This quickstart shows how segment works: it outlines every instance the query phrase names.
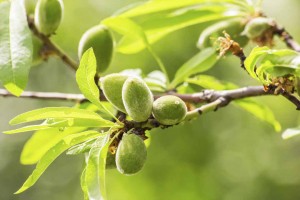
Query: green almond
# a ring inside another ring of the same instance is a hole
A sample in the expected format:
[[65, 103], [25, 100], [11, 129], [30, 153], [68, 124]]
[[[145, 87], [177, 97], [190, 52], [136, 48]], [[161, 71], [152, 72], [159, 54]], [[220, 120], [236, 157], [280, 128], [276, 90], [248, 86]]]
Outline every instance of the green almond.
[[35, 10], [35, 24], [39, 32], [43, 33], [43, 34], [48, 36], [52, 34], [56, 31], [60, 24], [63, 16], [63, 2], [60, 0], [38, 0]]
[[126, 110], [123, 103], [122, 96], [122, 88], [124, 83], [128, 77], [129, 76], [125, 75], [114, 73], [101, 78], [100, 81], [101, 87], [103, 91], [105, 96], [110, 103], [112, 103], [115, 108], [125, 113], [126, 113]]
[[121, 141], [118, 146], [116, 154], [116, 162], [117, 170], [121, 173], [127, 175], [132, 175], [140, 171], [143, 167], [145, 163], [147, 156], [147, 152], [146, 147], [143, 140], [138, 136], [134, 134], [124, 134]]
[[153, 104], [153, 115], [156, 120], [160, 123], [164, 125], [173, 125], [178, 123], [182, 121], [185, 117], [187, 112], [187, 108], [185, 103], [179, 98], [175, 96], [171, 95], [166, 95], [155, 100]]
[[96, 58], [97, 64], [97, 73], [100, 73], [106, 70], [109, 66], [112, 59], [113, 51], [113, 39], [111, 34], [107, 27], [103, 25], [98, 25], [91, 28], [84, 33], [80, 40], [78, 50], [78, 54], [79, 58], [81, 58], [84, 52], [90, 48], [92, 47]]
[[142, 79], [134, 77], [129, 77], [125, 82], [122, 89], [122, 98], [125, 109], [128, 114], [134, 121], [141, 122], [146, 121], [150, 116], [152, 111], [153, 97], [152, 93], [146, 84]]

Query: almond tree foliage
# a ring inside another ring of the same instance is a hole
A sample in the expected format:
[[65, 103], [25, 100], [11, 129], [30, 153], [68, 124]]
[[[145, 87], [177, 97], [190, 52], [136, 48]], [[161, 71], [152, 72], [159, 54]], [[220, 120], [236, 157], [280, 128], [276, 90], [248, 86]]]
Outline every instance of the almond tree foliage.
[[[148, 142], [152, 129], [174, 126], [193, 120], [211, 111], [215, 111], [232, 103], [250, 113], [259, 119], [273, 126], [276, 131], [281, 131], [281, 126], [269, 107], [256, 101], [254, 97], [269, 95], [274, 97], [283, 96], [299, 110], [300, 106], [299, 96], [300, 92], [300, 47], [290, 34], [274, 20], [266, 16], [260, 8], [260, 2], [248, 0], [191, 0], [185, 1], [163, 0], [153, 0], [129, 6], [116, 12], [113, 16], [106, 18], [85, 32], [78, 45], [78, 63], [51, 40], [63, 17], [63, 0], [39, 0], [35, 1], [25, 0], [1, 0], [0, 5], [0, 79], [4, 87], [1, 91], [1, 96], [14, 96], [22, 98], [57, 99], [76, 102], [73, 107], [47, 107], [29, 111], [17, 116], [10, 121], [11, 126], [32, 122], [38, 123], [7, 131], [4, 134], [12, 134], [36, 131], [24, 147], [22, 155], [31, 152], [30, 156], [21, 156], [21, 164], [36, 164], [36, 168], [16, 193], [23, 192], [35, 184], [51, 163], [64, 152], [70, 155], [84, 154], [86, 159], [81, 178], [81, 186], [85, 199], [107, 199], [105, 184], [105, 170], [114, 169], [125, 175], [134, 174], [141, 170], [146, 160]], [[69, 94], [25, 91], [31, 66], [45, 61], [52, 56], [58, 56], [67, 67], [74, 69], [77, 83], [82, 94]], [[153, 44], [166, 38], [169, 34], [191, 26], [207, 26], [200, 34], [197, 44], [199, 51], [177, 69], [175, 76], [171, 79], [166, 68], [159, 55], [153, 48]], [[204, 73], [211, 69], [222, 56], [233, 54], [241, 63], [239, 68], [257, 81], [258, 86], [240, 87], [232, 83], [219, 80]], [[114, 51], [127, 55], [137, 54], [143, 50], [148, 51], [157, 63], [157, 70], [145, 74], [137, 69], [128, 69], [124, 71], [103, 75], [110, 64]], [[286, 139], [300, 134], [300, 127], [283, 130], [282, 138]], [[287, 47], [282, 49], [273, 49], [275, 36], [281, 38]], [[244, 52], [243, 47], [250, 41], [258, 44], [247, 56]], [[202, 91], [190, 93], [193, 84], [202, 87]], [[52, 133], [52, 139], [47, 134], [43, 137], [43, 133]], [[42, 147], [35, 145], [43, 141]]]

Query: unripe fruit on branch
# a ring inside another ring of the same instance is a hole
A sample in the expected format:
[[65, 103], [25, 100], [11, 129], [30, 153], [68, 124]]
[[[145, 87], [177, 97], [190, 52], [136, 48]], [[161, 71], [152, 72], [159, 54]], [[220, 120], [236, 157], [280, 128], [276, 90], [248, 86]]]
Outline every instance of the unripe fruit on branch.
[[143, 140], [138, 136], [134, 134], [124, 134], [121, 141], [118, 146], [116, 154], [116, 165], [119, 172], [126, 175], [131, 175], [136, 173], [140, 171], [143, 167], [145, 163], [147, 156], [147, 152], [146, 147]]
[[134, 121], [141, 122], [146, 121], [150, 116], [152, 111], [153, 97], [152, 93], [144, 81], [138, 78], [133, 77], [129, 77], [125, 82], [122, 89], [122, 97], [125, 109], [128, 114]]
[[246, 35], [248, 38], [253, 39], [254, 39], [260, 36], [266, 31], [272, 28], [274, 23], [273, 19], [261, 17], [259, 17], [253, 19], [247, 23], [243, 32], [242, 31], [242, 35]]
[[154, 101], [153, 106], [153, 115], [156, 120], [160, 123], [164, 125], [173, 125], [178, 123], [182, 121], [185, 117], [187, 112], [187, 108], [185, 103], [179, 98], [175, 96], [171, 95], [167, 95], [159, 98]]
[[79, 58], [81, 58], [84, 52], [90, 48], [92, 47], [95, 54], [96, 59], [97, 63], [97, 73], [103, 72], [104, 71], [108, 68], [110, 63], [112, 59], [113, 51], [113, 39], [111, 34], [109, 30], [103, 25], [99, 25], [93, 27], [85, 32], [81, 38], [79, 44], [78, 50], [78, 54]]
[[104, 77], [100, 79], [101, 87], [103, 91], [105, 96], [109, 102], [113, 104], [114, 107], [123, 112], [126, 113], [122, 98], [122, 88], [124, 83], [128, 77], [128, 76], [120, 74], [114, 73], [116, 74], [111, 74]]
[[63, 14], [63, 2], [60, 0], [38, 0], [35, 10], [35, 14], [34, 21], [35, 19], [35, 24], [39, 32], [43, 33], [44, 35], [49, 36], [55, 32], [59, 26], [61, 22]]

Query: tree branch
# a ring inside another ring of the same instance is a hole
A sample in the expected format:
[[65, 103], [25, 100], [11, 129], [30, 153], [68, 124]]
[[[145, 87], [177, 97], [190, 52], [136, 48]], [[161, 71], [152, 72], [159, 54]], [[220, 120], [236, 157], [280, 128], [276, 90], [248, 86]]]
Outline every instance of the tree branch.
[[[69, 94], [65, 93], [47, 92], [39, 92], [25, 91], [21, 94], [20, 98], [40, 99], [47, 100], [64, 100], [78, 102], [85, 100], [85, 97], [81, 94]], [[6, 90], [4, 89], [0, 89], [0, 96], [5, 97], [17, 97], [13, 95]]]
[[76, 61], [75, 61], [60, 49], [56, 44], [51, 41], [49, 37], [39, 32], [36, 27], [34, 23], [34, 19], [33, 18], [28, 16], [28, 25], [34, 35], [38, 37], [43, 43], [44, 44], [48, 54], [54, 54], [58, 56], [61, 60], [74, 70], [77, 70], [78, 65]]
[[285, 29], [286, 28], [281, 27], [277, 24], [275, 24], [274, 27], [274, 34], [277, 35], [282, 38], [286, 45], [290, 48], [298, 52], [300, 52], [300, 46], [293, 38]]

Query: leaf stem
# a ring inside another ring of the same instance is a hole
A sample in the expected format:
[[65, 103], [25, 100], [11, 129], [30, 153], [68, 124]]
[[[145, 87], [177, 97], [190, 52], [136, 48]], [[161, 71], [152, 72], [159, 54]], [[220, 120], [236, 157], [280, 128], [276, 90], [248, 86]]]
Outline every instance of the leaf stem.
[[167, 83], [168, 86], [170, 82], [169, 78], [168, 73], [165, 66], [164, 65], [162, 61], [159, 57], [155, 52], [151, 46], [149, 45], [151, 44], [147, 45], [148, 50], [155, 60], [164, 74], [166, 75]]

